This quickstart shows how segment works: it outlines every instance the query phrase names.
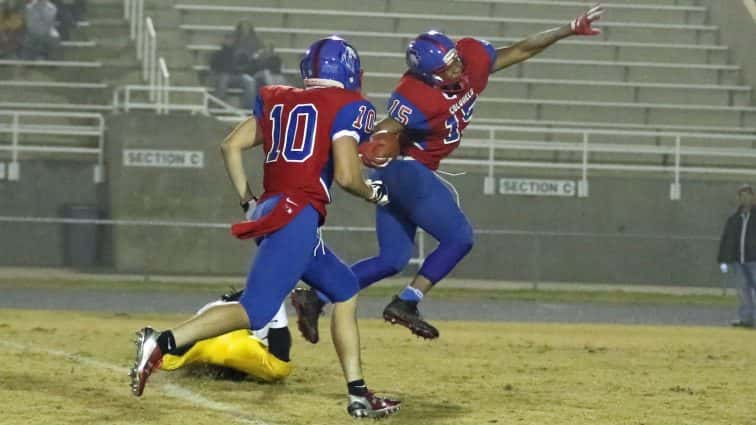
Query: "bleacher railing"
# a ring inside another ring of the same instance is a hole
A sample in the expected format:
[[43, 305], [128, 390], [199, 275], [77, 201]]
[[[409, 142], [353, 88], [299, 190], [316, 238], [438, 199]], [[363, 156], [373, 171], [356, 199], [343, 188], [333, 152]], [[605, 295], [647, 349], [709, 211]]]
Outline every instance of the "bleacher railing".
[[144, 0], [124, 0], [124, 17], [130, 24], [130, 37], [135, 42], [137, 59], [142, 62], [142, 77], [149, 87], [148, 96], [150, 101], [154, 103], [153, 108], [159, 113], [167, 113], [165, 106], [168, 102], [168, 88], [170, 84], [170, 76], [167, 65], [163, 57], [158, 57], [157, 40], [157, 33], [152, 17], [144, 17]]
[[[124, 18], [130, 23], [130, 36], [131, 40], [137, 40], [137, 46], [140, 46], [140, 39], [142, 32], [144, 21], [143, 19], [144, 15], [144, 0], [124, 0], [123, 7], [124, 5]], [[137, 47], [137, 56], [141, 53]]]
[[[487, 126], [470, 125], [468, 131], [488, 132], [488, 139], [468, 138], [460, 145], [460, 149], [470, 149], [487, 150], [487, 159], [474, 159], [452, 158], [444, 160], [443, 165], [486, 166], [488, 172], [484, 184], [484, 193], [495, 194], [495, 170], [501, 167], [579, 171], [581, 176], [576, 189], [578, 197], [589, 197], [589, 184], [588, 179], [590, 171], [614, 171], [671, 174], [670, 200], [681, 200], [681, 175], [688, 174], [732, 175], [756, 176], [756, 167], [710, 166], [692, 166], [683, 164], [685, 158], [728, 158], [739, 160], [751, 157], [756, 164], [756, 135], [743, 135], [677, 132], [636, 131], [542, 127]], [[504, 150], [563, 152], [579, 153], [581, 159], [577, 161], [500, 160], [496, 153]], [[631, 154], [637, 156], [668, 156], [673, 159], [671, 164], [636, 164], [614, 163], [591, 159], [592, 153]], [[580, 137], [580, 142], [517, 140], [516, 134], [571, 135]], [[616, 143], [611, 140], [618, 137], [627, 138], [653, 138], [667, 142], [667, 144]], [[742, 143], [742, 147], [718, 147], [713, 141]], [[683, 141], [706, 140], [706, 146], [685, 146]]]
[[[23, 153], [28, 154], [37, 153], [42, 154], [49, 153], [82, 155], [94, 157], [96, 163], [93, 169], [93, 182], [98, 183], [105, 182], [104, 153], [104, 144], [105, 122], [103, 115], [95, 113], [75, 113], [31, 111], [0, 111], [0, 134], [10, 134], [10, 144], [0, 144], [0, 151], [9, 152], [10, 160], [7, 165], [7, 171], [4, 162], [0, 162], [0, 179], [6, 178], [10, 181], [18, 181], [20, 177], [19, 155]], [[21, 136], [26, 134], [33, 135], [57, 135], [89, 136], [97, 139], [95, 147], [65, 146], [58, 144], [53, 145], [22, 143]], [[85, 120], [88, 124], [55, 124], [51, 123], [54, 119], [73, 120]], [[45, 122], [41, 124], [28, 121], [44, 118]]]
[[156, 73], [156, 85], [157, 97], [156, 102], [158, 106], [158, 113], [165, 114], [169, 113], [168, 105], [170, 105], [170, 75], [168, 71], [166, 63], [162, 57], [159, 60], [159, 72]]
[[[170, 75], [162, 60], [160, 66], [161, 71], [157, 77], [160, 85], [159, 96], [156, 102], [144, 102], [152, 87], [148, 85], [127, 85], [114, 90], [113, 106], [114, 110], [128, 112], [132, 110], [150, 110], [162, 114], [167, 114], [171, 112], [186, 112], [205, 115], [218, 114], [223, 114], [231, 120], [242, 120], [248, 113], [227, 103], [208, 92], [206, 88], [193, 86], [170, 86]], [[181, 96], [186, 101], [180, 103], [171, 99], [171, 93]]]
[[[143, 80], [148, 82], [151, 87], [156, 87], [157, 83], [158, 66], [157, 55], [157, 41], [156, 32], [151, 17], [147, 17], [145, 20], [145, 35], [143, 38], [142, 46], [137, 48], [138, 54], [142, 60]], [[155, 100], [156, 96], [156, 91], [152, 91], [150, 94], [150, 100]]]
[[[730, 158], [736, 161], [751, 157], [756, 163], [756, 134], [729, 134], [578, 128], [564, 128], [536, 126], [508, 126], [472, 125], [468, 128], [468, 136], [460, 146], [460, 151], [478, 151], [478, 158], [452, 158], [444, 160], [444, 164], [478, 167], [485, 167], [487, 174], [484, 184], [484, 191], [488, 194], [494, 194], [496, 171], [505, 168], [523, 168], [577, 171], [581, 175], [577, 185], [577, 196], [589, 197], [589, 174], [593, 171], [611, 171], [670, 174], [672, 178], [670, 185], [670, 200], [678, 200], [682, 198], [681, 176], [695, 174], [756, 176], [756, 167], [744, 167], [722, 165], [722, 158]], [[176, 111], [213, 115], [225, 121], [238, 121], [249, 115], [249, 111], [238, 109], [212, 95], [203, 87], [164, 87], [164, 95], [158, 105], [134, 100], [133, 93], [148, 91], [150, 87], [130, 85], [122, 88], [114, 100], [115, 109], [125, 111], [143, 109], [165, 113]], [[508, 150], [560, 153], [571, 152], [579, 155], [580, 161], [542, 161], [501, 159], [501, 152]], [[650, 158], [644, 163], [620, 163], [592, 158], [592, 154], [627, 154]], [[168, 93], [196, 93], [192, 100], [185, 103], [172, 103], [167, 100]], [[717, 164], [710, 166], [687, 166], [685, 160], [690, 158], [717, 159]], [[523, 134], [543, 134], [545, 140], [520, 140]], [[738, 145], [734, 147], [717, 146], [717, 141]], [[670, 159], [668, 165], [654, 158], [665, 156]], [[576, 141], [555, 141], [560, 135]], [[619, 141], [618, 139], [639, 139], [636, 143]], [[644, 143], [641, 139], [656, 139], [655, 144]], [[486, 158], [480, 157], [480, 151], [487, 151]]]

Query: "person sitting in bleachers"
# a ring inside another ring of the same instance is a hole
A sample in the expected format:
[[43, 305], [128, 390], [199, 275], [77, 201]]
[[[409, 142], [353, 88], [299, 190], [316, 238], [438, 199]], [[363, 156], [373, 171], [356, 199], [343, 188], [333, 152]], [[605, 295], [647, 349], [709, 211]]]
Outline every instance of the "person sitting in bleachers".
[[0, 58], [5, 58], [17, 56], [23, 36], [23, 29], [24, 25], [23, 18], [15, 1], [11, 0], [6, 0], [0, 7]]
[[46, 59], [51, 59], [57, 57], [59, 53], [60, 35], [56, 28], [57, 8], [50, 0], [31, 0], [26, 6], [25, 22], [26, 28], [24, 43], [22, 50], [22, 58], [27, 60]]
[[72, 30], [76, 27], [76, 21], [71, 10], [69, 2], [61, 0], [52, 0], [52, 3], [57, 7], [56, 24], [56, 28], [60, 35], [60, 39], [65, 41], [70, 40]]
[[258, 71], [257, 60], [262, 45], [251, 24], [247, 21], [239, 21], [234, 32], [225, 36], [221, 50], [215, 53], [211, 59], [210, 67], [215, 79], [215, 96], [226, 101], [226, 93], [229, 87], [238, 87], [242, 89], [241, 108], [251, 108], [257, 93], [257, 86], [255, 80], [252, 76]]
[[264, 50], [260, 52], [257, 62], [259, 69], [254, 75], [254, 78], [258, 88], [269, 85], [288, 85], [289, 83], [287, 79], [283, 74], [282, 69], [282, 58], [275, 52], [273, 44], [271, 44]]
[[87, 6], [86, 0], [56, 0], [55, 4], [58, 7], [59, 13], [64, 10], [70, 15], [74, 23], [84, 20]]

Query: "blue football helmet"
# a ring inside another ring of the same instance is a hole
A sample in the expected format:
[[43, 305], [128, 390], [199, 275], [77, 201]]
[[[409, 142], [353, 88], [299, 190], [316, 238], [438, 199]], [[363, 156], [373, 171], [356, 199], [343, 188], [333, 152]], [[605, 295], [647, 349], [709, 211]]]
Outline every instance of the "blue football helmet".
[[346, 40], [334, 35], [315, 42], [308, 48], [300, 62], [300, 73], [303, 80], [328, 80], [338, 82], [346, 89], [360, 92], [362, 83], [362, 70], [359, 56], [356, 50]]
[[456, 61], [460, 60], [456, 50], [456, 46], [453, 40], [439, 31], [432, 30], [421, 34], [409, 43], [406, 53], [406, 61], [410, 72], [434, 87], [440, 87], [447, 91], [460, 91], [464, 89], [461, 79], [448, 80], [440, 75]]

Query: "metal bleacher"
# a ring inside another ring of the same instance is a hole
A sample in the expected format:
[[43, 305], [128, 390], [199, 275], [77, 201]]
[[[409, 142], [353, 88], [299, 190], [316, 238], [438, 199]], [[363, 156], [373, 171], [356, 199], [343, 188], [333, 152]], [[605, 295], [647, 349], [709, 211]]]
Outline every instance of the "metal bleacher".
[[104, 113], [111, 111], [112, 85], [104, 80], [106, 55], [102, 55], [100, 43], [91, 36], [90, 32], [97, 29], [97, 23], [79, 22], [76, 29], [72, 31], [72, 39], [61, 43], [59, 52], [55, 52], [54, 60], [24, 60], [9, 58], [0, 60], [0, 180], [5, 179], [12, 181], [20, 178], [21, 161], [32, 159], [75, 159], [93, 163], [93, 181], [104, 182], [103, 148], [105, 129]]
[[[516, 66], [495, 75], [476, 109], [476, 118], [494, 122], [499, 119], [533, 122], [591, 122], [640, 126], [706, 127], [748, 132], [756, 126], [756, 110], [753, 106], [751, 87], [741, 81], [739, 66], [727, 63], [727, 47], [718, 44], [718, 27], [706, 24], [706, 9], [687, 0], [660, 2], [610, 2], [600, 38], [569, 38], [524, 64]], [[473, 34], [499, 45], [508, 44], [528, 34], [561, 24], [585, 7], [586, 3], [571, 1], [469, 0], [441, 2], [423, 0], [354, 2], [338, 0], [321, 1], [317, 10], [306, 0], [257, 1], [253, 7], [237, 0], [226, 0], [219, 4], [195, 0], [182, 2], [174, 7], [183, 14], [180, 27], [186, 34], [187, 48], [195, 54], [194, 70], [206, 69], [209, 53], [216, 49], [221, 36], [240, 18], [249, 19], [266, 42], [273, 42], [288, 69], [294, 69], [301, 52], [314, 38], [334, 33], [348, 37], [359, 49], [366, 69], [365, 90], [376, 103], [381, 104], [405, 68], [403, 48], [416, 33], [427, 28], [440, 28], [456, 36]], [[454, 10], [447, 14], [437, 13], [445, 10]]]
[[[537, 57], [492, 76], [485, 94], [478, 99], [475, 119], [467, 131], [465, 147], [456, 156], [460, 166], [469, 161], [487, 160], [489, 165], [520, 166], [510, 160], [529, 160], [524, 165], [551, 167], [560, 160], [565, 169], [588, 171], [587, 157], [605, 159], [617, 170], [669, 171], [686, 163], [699, 172], [719, 171], [695, 166], [739, 166], [737, 172], [753, 173], [753, 147], [756, 142], [756, 115], [751, 86], [742, 78], [740, 66], [729, 62], [729, 48], [719, 42], [719, 27], [709, 24], [708, 9], [694, 0], [611, 0], [603, 2], [608, 10], [600, 24], [602, 35], [595, 37], [574, 37], [563, 40]], [[296, 82], [299, 57], [312, 40], [335, 33], [344, 36], [359, 49], [365, 71], [364, 93], [377, 105], [382, 105], [405, 69], [404, 48], [418, 32], [431, 28], [441, 29], [455, 38], [470, 36], [486, 39], [497, 46], [510, 44], [527, 35], [564, 24], [587, 7], [587, 2], [555, 0], [409, 0], [325, 0], [317, 2], [317, 9], [310, 0], [261, 0], [251, 3], [241, 0], [179, 0], [175, 6], [186, 49], [192, 53], [190, 67], [199, 73], [207, 72], [210, 55], [219, 48], [220, 40], [241, 19], [250, 20], [265, 43], [272, 43], [283, 59], [285, 73]]]
[[[677, 142], [699, 150], [696, 155], [715, 145], [727, 149], [752, 149], [756, 140], [756, 113], [752, 89], [737, 64], [731, 63], [728, 46], [721, 44], [718, 27], [710, 22], [707, 8], [695, 0], [607, 0], [601, 36], [567, 38], [531, 60], [493, 75], [486, 92], [477, 102], [475, 119], [466, 134], [471, 150], [461, 155], [487, 155], [485, 145], [473, 146], [482, 140], [500, 143], [551, 142], [557, 151], [542, 155], [543, 145], [523, 154], [503, 149], [507, 158], [576, 158], [587, 154], [558, 143], [582, 143], [594, 136], [607, 143], [639, 145], [639, 149], [659, 153], [652, 161], [665, 162]], [[295, 83], [300, 55], [314, 39], [336, 33], [349, 39], [360, 51], [365, 71], [365, 93], [380, 108], [405, 69], [404, 48], [417, 33], [430, 28], [442, 29], [455, 38], [469, 35], [485, 39], [497, 46], [508, 45], [527, 35], [563, 24], [589, 6], [582, 0], [301, 0], [175, 0], [171, 2], [144, 2], [144, 16], [154, 19], [159, 41], [157, 56], [164, 57], [171, 74], [171, 85], [159, 108], [149, 101], [131, 100], [132, 106], [164, 112], [213, 113], [213, 104], [222, 106], [229, 120], [238, 119], [241, 112], [208, 95], [200, 76], [207, 72], [210, 55], [218, 49], [223, 36], [241, 19], [249, 20], [265, 43], [272, 43], [283, 59], [285, 73]], [[136, 0], [97, 0], [92, 24], [81, 28], [75, 41], [66, 44], [62, 61], [0, 61], [0, 109], [106, 113], [114, 110], [114, 92], [129, 99], [129, 88], [137, 94], [144, 67], [134, 57], [135, 42], [125, 36], [130, 25], [121, 18]], [[721, 157], [745, 167], [753, 157], [729, 150]], [[714, 153], [710, 159], [696, 159], [700, 165], [726, 161]], [[623, 155], [620, 162], [638, 162]], [[702, 131], [712, 137], [691, 136]]]

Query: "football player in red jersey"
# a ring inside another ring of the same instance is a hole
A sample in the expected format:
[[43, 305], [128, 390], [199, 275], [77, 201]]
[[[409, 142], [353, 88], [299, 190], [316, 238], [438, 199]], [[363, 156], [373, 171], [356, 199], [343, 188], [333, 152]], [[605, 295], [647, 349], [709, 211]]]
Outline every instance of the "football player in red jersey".
[[[410, 141], [402, 147], [402, 156], [373, 171], [371, 177], [382, 180], [391, 195], [391, 204], [377, 207], [376, 228], [380, 251], [377, 256], [360, 261], [352, 267], [363, 288], [404, 269], [411, 257], [417, 226], [439, 241], [438, 247], [428, 255], [413, 281], [393, 299], [383, 312], [384, 320], [403, 325], [419, 336], [432, 339], [439, 336], [438, 330], [422, 319], [417, 305], [431, 288], [451, 271], [473, 246], [473, 229], [452, 191], [435, 173], [441, 161], [459, 146], [463, 130], [471, 120], [477, 98], [486, 88], [490, 74], [527, 60], [561, 39], [575, 35], [593, 36], [601, 32], [591, 24], [600, 18], [603, 9], [597, 4], [564, 26], [532, 35], [513, 45], [496, 49], [487, 42], [473, 38], [464, 38], [456, 42], [437, 30], [423, 33], [409, 43], [406, 53], [408, 70], [398, 83], [388, 102], [388, 117], [376, 124], [376, 131], [403, 132]], [[317, 319], [324, 303], [328, 302], [327, 294], [298, 290], [291, 295], [303, 336], [311, 342], [317, 341]]]
[[131, 372], [133, 394], [140, 397], [150, 375], [161, 363], [163, 356], [183, 346], [239, 329], [260, 330], [274, 317], [282, 302], [300, 279], [318, 289], [335, 302], [332, 331], [334, 343], [347, 383], [349, 414], [355, 417], [385, 417], [398, 411], [401, 402], [378, 397], [368, 390], [362, 375], [356, 312], [356, 295], [360, 288], [356, 275], [323, 242], [319, 230], [326, 217], [326, 206], [330, 201], [329, 189], [333, 180], [350, 193], [376, 204], [387, 205], [388, 198], [382, 183], [363, 179], [356, 144], [366, 139], [374, 126], [375, 108], [361, 96], [362, 71], [357, 51], [340, 37], [330, 37], [314, 42], [303, 57], [300, 67], [305, 89], [283, 86], [270, 86], [262, 88], [254, 106], [254, 115], [235, 128], [221, 145], [227, 171], [244, 208], [253, 198], [242, 163], [242, 151], [263, 145], [264, 155], [263, 193], [248, 221], [232, 226], [232, 232], [239, 238], [255, 238], [259, 246], [248, 275], [245, 288], [239, 301], [214, 305], [176, 327], [160, 332], [147, 327], [138, 331], [136, 360]]

